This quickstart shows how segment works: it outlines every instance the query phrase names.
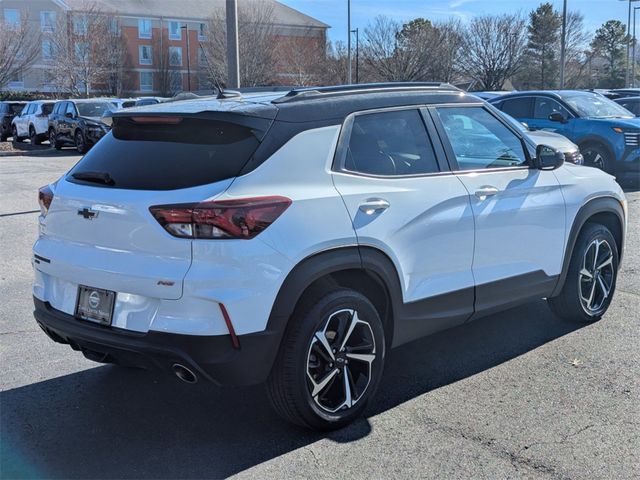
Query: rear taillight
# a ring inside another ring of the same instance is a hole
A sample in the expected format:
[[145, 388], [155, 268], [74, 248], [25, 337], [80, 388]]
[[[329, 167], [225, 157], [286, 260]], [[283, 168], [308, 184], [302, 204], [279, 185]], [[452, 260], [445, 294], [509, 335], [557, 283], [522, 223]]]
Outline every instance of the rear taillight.
[[41, 211], [41, 215], [45, 217], [48, 212], [49, 208], [53, 199], [54, 194], [49, 185], [47, 185], [40, 188], [38, 194], [38, 199]]
[[291, 204], [291, 200], [285, 197], [274, 196], [234, 200], [214, 201], [189, 204], [163, 205], [150, 207], [150, 211], [153, 216], [171, 235], [184, 238], [209, 239], [251, 239], [263, 231], [281, 215]]

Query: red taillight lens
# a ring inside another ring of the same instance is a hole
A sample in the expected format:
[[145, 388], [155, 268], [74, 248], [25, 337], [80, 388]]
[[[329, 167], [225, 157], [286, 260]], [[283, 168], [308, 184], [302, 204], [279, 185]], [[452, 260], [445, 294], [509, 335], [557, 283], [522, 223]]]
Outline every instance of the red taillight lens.
[[48, 212], [50, 206], [54, 195], [49, 185], [47, 185], [40, 188], [38, 194], [38, 199], [42, 215], [45, 216]]
[[251, 239], [263, 231], [281, 215], [292, 203], [289, 198], [277, 196], [270, 196], [237, 200], [212, 201], [195, 204], [183, 204], [154, 206], [150, 208], [150, 212], [163, 227], [172, 235], [184, 238], [211, 239]]

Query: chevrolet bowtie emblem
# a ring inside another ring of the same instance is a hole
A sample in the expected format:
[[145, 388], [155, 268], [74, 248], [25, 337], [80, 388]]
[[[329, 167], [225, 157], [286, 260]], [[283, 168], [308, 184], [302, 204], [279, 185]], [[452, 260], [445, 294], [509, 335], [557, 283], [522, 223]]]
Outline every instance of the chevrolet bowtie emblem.
[[91, 220], [91, 219], [95, 218], [98, 214], [99, 213], [88, 208], [84, 208], [82, 209], [77, 211], [77, 214], [83, 216], [83, 218]]

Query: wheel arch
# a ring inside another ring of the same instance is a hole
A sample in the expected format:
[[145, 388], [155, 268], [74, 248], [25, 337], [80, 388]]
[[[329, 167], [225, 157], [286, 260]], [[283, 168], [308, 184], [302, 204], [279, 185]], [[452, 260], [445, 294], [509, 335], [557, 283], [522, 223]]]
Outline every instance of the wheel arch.
[[576, 142], [582, 152], [582, 149], [589, 145], [597, 145], [602, 147], [606, 149], [611, 156], [612, 163], [615, 163], [616, 159], [614, 147], [606, 138], [598, 136], [593, 135], [589, 135], [579, 140], [581, 141]]
[[394, 325], [394, 314], [397, 310], [401, 295], [399, 278], [392, 260], [383, 252], [373, 247], [344, 246], [313, 254], [298, 263], [286, 277], [277, 295], [269, 317], [267, 329], [280, 335], [278, 347], [291, 317], [303, 296], [317, 287], [332, 285], [351, 288], [367, 296], [377, 309], [383, 322], [386, 343], [390, 346], [393, 339]]
[[624, 247], [625, 223], [625, 218], [623, 209], [619, 201], [614, 197], [599, 197], [591, 200], [584, 204], [578, 211], [574, 219], [567, 242], [564, 255], [562, 270], [557, 283], [551, 296], [556, 296], [560, 294], [565, 282], [570, 262], [577, 239], [584, 227], [588, 223], [597, 223], [606, 226], [611, 232], [615, 239], [620, 261], [622, 259]]

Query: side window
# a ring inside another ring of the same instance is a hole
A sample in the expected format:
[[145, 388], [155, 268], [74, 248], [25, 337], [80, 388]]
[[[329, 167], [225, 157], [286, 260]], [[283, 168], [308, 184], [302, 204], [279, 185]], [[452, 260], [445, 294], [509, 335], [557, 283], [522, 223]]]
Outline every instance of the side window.
[[534, 114], [533, 118], [538, 119], [548, 120], [550, 115], [557, 112], [562, 114], [566, 118], [570, 118], [571, 116], [567, 109], [563, 107], [560, 103], [553, 99], [546, 97], [535, 97], [535, 103]]
[[34, 104], [29, 104], [25, 112], [23, 113], [26, 115], [30, 115], [34, 113], [35, 113], [36, 107], [36, 105]]
[[533, 99], [530, 97], [525, 97], [523, 98], [519, 98], [509, 99], [502, 102], [500, 109], [505, 113], [516, 119], [531, 118], [532, 102]]
[[43, 104], [42, 107], [42, 113], [45, 115], [49, 115], [51, 114], [53, 105], [51, 104]]
[[345, 163], [346, 170], [360, 173], [389, 176], [426, 174], [439, 171], [434, 151], [430, 141], [421, 116], [418, 110], [414, 109], [358, 115], [354, 119], [347, 149]]
[[436, 109], [450, 142], [459, 166], [460, 170], [471, 170], [487, 168], [503, 168], [524, 165], [527, 160], [520, 138], [486, 110], [480, 107], [442, 107]]
[[76, 114], [76, 110], [74, 104], [71, 102], [67, 102], [65, 113], [70, 113], [75, 116]]

